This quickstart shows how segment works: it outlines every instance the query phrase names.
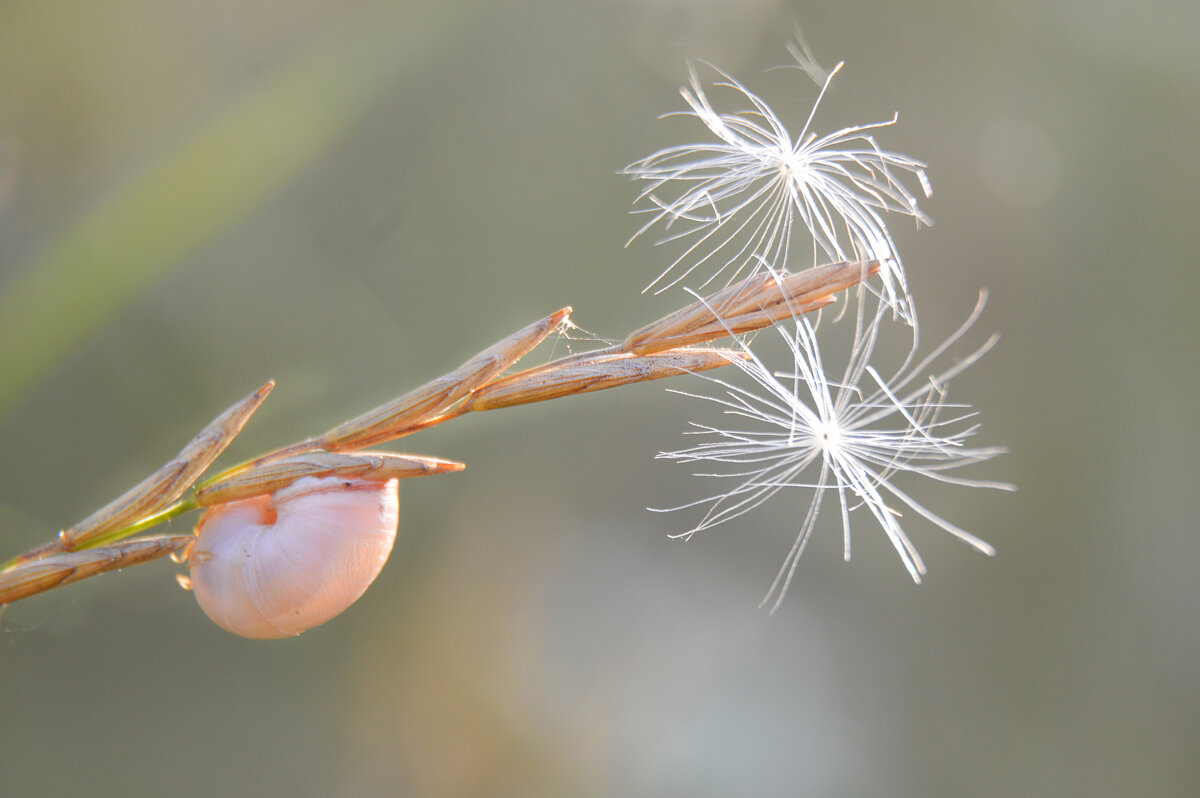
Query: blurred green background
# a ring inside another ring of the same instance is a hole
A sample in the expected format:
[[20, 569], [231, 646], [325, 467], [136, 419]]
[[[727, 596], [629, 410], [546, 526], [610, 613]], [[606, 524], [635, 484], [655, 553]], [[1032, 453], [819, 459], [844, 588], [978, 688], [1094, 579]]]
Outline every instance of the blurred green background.
[[393, 447], [467, 461], [466, 473], [403, 485], [401, 535], [391, 562], [365, 598], [339, 619], [292, 641], [246, 642], [217, 629], [176, 584], [168, 561], [93, 580], [8, 607], [0, 619], [0, 793], [6, 795], [556, 796], [1195, 795], [1200, 782], [1200, 553], [1194, 509], [1200, 430], [1195, 421], [1200, 80], [1195, 2], [824, 3], [742, 2], [181, 2], [6, 2], [0, 8], [0, 557], [31, 547], [116, 496], [171, 456], [209, 419], [270, 376], [280, 383], [225, 462], [319, 431], [443, 372], [505, 334], [568, 303], [584, 328], [613, 338], [675, 307], [678, 295], [639, 296], [670, 254], [641, 241], [622, 249], [638, 222], [625, 214], [636, 190], [616, 170], [655, 149], [701, 137], [697, 124], [655, 117], [679, 109], [685, 57], [700, 54], [752, 83], [798, 124], [816, 91], [792, 72], [768, 72], [799, 21], [823, 65], [848, 61], [818, 117], [818, 131], [901, 115], [882, 143], [931, 162], [933, 230], [895, 226], [930, 343], [956, 327], [986, 285], [990, 308], [959, 354], [999, 329], [1000, 347], [956, 382], [952, 396], [981, 407], [985, 442], [1013, 449], [974, 475], [1020, 483], [1014, 495], [906, 483], [922, 500], [998, 547], [991, 561], [918, 520], [909, 527], [931, 570], [916, 589], [882, 535], [860, 519], [852, 564], [842, 564], [836, 513], [826, 514], [780, 613], [757, 611], [807, 502], [791, 496], [685, 544], [666, 539], [695, 519], [643, 510], [697, 498], [708, 487], [652, 454], [684, 445], [679, 433], [703, 408], [652, 385], [466, 418]]

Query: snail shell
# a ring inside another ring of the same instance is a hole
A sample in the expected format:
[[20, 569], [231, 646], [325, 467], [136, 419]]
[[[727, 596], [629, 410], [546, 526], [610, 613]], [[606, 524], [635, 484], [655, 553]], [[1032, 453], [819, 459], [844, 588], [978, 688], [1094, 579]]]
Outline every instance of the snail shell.
[[191, 585], [202, 610], [222, 628], [248, 638], [278, 638], [296, 635], [331, 619], [355, 602], [379, 574], [393, 547], [398, 521], [398, 480], [376, 481], [330, 477], [305, 477], [274, 493], [226, 503], [208, 510], [198, 524], [188, 563]]

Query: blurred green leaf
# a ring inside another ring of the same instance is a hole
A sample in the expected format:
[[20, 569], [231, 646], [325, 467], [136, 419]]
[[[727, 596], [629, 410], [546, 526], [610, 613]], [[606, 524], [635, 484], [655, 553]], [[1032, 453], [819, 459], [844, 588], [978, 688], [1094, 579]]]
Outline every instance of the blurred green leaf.
[[391, 86], [417, 70], [451, 42], [475, 3], [388, 4], [370, 11], [263, 80], [260, 85], [132, 182], [112, 194], [20, 274], [0, 300], [0, 416], [4, 413], [78, 345], [151, 282], [209, 239], [238, 223], [318, 159]]

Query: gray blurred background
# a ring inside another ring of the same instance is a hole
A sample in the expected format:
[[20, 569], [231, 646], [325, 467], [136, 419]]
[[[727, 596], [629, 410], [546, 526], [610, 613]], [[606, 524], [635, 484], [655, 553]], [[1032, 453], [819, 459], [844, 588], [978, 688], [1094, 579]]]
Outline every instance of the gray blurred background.
[[280, 384], [223, 463], [320, 431], [443, 372], [510, 331], [569, 303], [585, 329], [613, 338], [675, 307], [679, 295], [639, 296], [671, 252], [627, 239], [639, 222], [625, 214], [637, 190], [616, 170], [661, 147], [703, 137], [698, 124], [655, 117], [680, 108], [686, 56], [704, 56], [753, 84], [798, 128], [816, 91], [795, 72], [771, 72], [798, 21], [824, 66], [847, 60], [816, 122], [819, 131], [901, 115], [880, 142], [930, 162], [932, 230], [894, 222], [930, 343], [955, 328], [986, 285], [990, 307], [958, 354], [1000, 330], [999, 348], [956, 382], [952, 396], [982, 409], [984, 442], [1012, 449], [973, 475], [1018, 482], [1015, 495], [906, 483], [920, 499], [998, 547], [988, 560], [917, 518], [908, 526], [931, 571], [915, 588], [882, 534], [860, 519], [852, 564], [842, 564], [837, 513], [827, 513], [778, 614], [757, 610], [808, 502], [789, 496], [685, 544], [667, 539], [696, 519], [644, 510], [700, 497], [710, 486], [652, 455], [685, 444], [679, 432], [704, 409], [653, 384], [465, 418], [392, 447], [467, 461], [466, 473], [403, 484], [401, 534], [391, 562], [366, 597], [340, 618], [293, 641], [247, 642], [219, 630], [178, 587], [166, 560], [13, 604], [0, 618], [0, 793], [7, 795], [556, 796], [1195, 795], [1200, 784], [1200, 596], [1195, 502], [1200, 444], [1195, 416], [1200, 84], [1196, 2], [817, 3], [751, 2], [150, 2], [0, 3], [0, 559], [33, 546], [122, 492], [172, 455], [215, 414], [271, 376]]

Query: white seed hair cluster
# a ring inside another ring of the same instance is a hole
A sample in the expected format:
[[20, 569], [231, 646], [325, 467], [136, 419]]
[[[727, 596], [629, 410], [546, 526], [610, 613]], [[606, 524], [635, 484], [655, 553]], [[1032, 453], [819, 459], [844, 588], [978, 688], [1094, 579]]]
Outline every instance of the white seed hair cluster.
[[[715, 110], [693, 66], [689, 85], [681, 90], [690, 111], [717, 140], [667, 148], [626, 167], [625, 173], [646, 183], [634, 212], [651, 215], [633, 239], [659, 227], [668, 233], [659, 243], [682, 240], [686, 250], [647, 287], [662, 291], [697, 276], [697, 290], [720, 278], [728, 281], [762, 270], [780, 276], [830, 260], [877, 260], [879, 284], [860, 286], [853, 318], [853, 342], [845, 368], [830, 371], [822, 357], [815, 326], [803, 314], [774, 327], [792, 361], [785, 370], [769, 367], [743, 336], [737, 342], [748, 358], [736, 364], [746, 385], [704, 375], [715, 394], [686, 393], [717, 405], [732, 422], [730, 427], [693, 424], [690, 433], [706, 439], [695, 446], [658, 455], [662, 458], [718, 467], [699, 474], [735, 484], [706, 498], [667, 509], [708, 508], [698, 524], [675, 537], [686, 538], [747, 513], [785, 489], [811, 495], [794, 543], [764, 601], [775, 610], [786, 593], [828, 491], [837, 495], [846, 559], [850, 558], [851, 516], [864, 510], [886, 534], [914, 581], [919, 583], [926, 567], [900, 522], [908, 510], [988, 555], [996, 553], [989, 544], [938, 515], [894, 483], [897, 476], [912, 474], [955, 485], [1012, 490], [1009, 484], [955, 477], [946, 472], [995, 457], [1003, 448], [966, 446], [978, 427], [968, 406], [946, 402], [947, 383], [993, 347], [995, 335], [966, 358], [935, 373], [929, 370], [970, 328], [984, 308], [984, 294], [966, 322], [928, 356], [916, 358], [916, 312], [900, 258], [884, 217], [890, 211], [932, 224], [898, 174], [914, 175], [927, 198], [932, 192], [921, 161], [880, 148], [868, 133], [896, 122], [860, 125], [821, 136], [811, 131], [816, 111], [840, 65], [826, 75], [802, 45], [789, 47], [799, 67], [822, 86], [800, 134], [794, 138], [764, 100], [716, 66], [717, 86], [733, 90], [749, 107], [729, 114]], [[885, 379], [872, 361], [879, 338], [894, 329], [912, 337], [913, 346], [901, 367]], [[811, 240], [812, 262], [798, 263], [791, 235], [802, 227]]]
[[750, 511], [785, 488], [812, 491], [812, 499], [795, 541], [764, 603], [774, 598], [776, 608], [789, 585], [817, 517], [825, 492], [836, 492], [841, 514], [845, 559], [850, 560], [850, 513], [863, 507], [882, 528], [915, 582], [920, 582], [927, 569], [901, 525], [901, 511], [906, 507], [989, 556], [996, 554], [990, 545], [925, 507], [893, 483], [892, 477], [908, 472], [955, 485], [1011, 489], [1009, 484], [949, 476], [943, 472], [992, 458], [1004, 450], [996, 447], [970, 448], [964, 444], [979, 430], [968, 407], [946, 402], [947, 382], [979, 359], [996, 343], [997, 335], [940, 374], [927, 375], [932, 363], [969, 330], [984, 308], [983, 294], [974, 311], [958, 331], [918, 363], [906, 363], [887, 380], [870, 364], [887, 306], [879, 302], [873, 318], [864, 321], [861, 301], [850, 356], [839, 381], [828, 378], [813, 325], [804, 317], [774, 328], [790, 353], [796, 370], [784, 373], [771, 370], [744, 340], [739, 342], [748, 359], [734, 364], [749, 378], [750, 388], [712, 377], [703, 377], [721, 392], [717, 395], [688, 394], [720, 405], [726, 414], [739, 420], [737, 429], [694, 424], [692, 433], [713, 439], [692, 447], [659, 455], [686, 463], [709, 462], [733, 465], [735, 470], [708, 475], [738, 481], [736, 486], [708, 498], [670, 509], [709, 505], [699, 524], [676, 537], [687, 537]]
[[[801, 222], [812, 239], [814, 254], [826, 260], [879, 260], [883, 293], [898, 315], [912, 322], [914, 315], [902, 263], [882, 215], [888, 211], [908, 215], [926, 225], [933, 224], [896, 173], [914, 174], [927, 198], [933, 193], [922, 162], [880, 148], [868, 132], [895, 124], [898, 119], [846, 128], [821, 136], [809, 131], [822, 98], [843, 64], [839, 63], [828, 75], [799, 135], [793, 138], [781, 118], [762, 99], [724, 71], [709, 66], [721, 79], [714, 85], [733, 90], [751, 106], [728, 115], [715, 110], [693, 64], [689, 85], [680, 90], [691, 112], [679, 112], [699, 119], [718, 140], [670, 147], [626, 167], [625, 173], [647, 184], [637, 199], [646, 206], [633, 211], [651, 216], [630, 241], [659, 226], [668, 234], [657, 242], [686, 241], [686, 249], [647, 287], [664, 290], [678, 284], [698, 269], [705, 275], [701, 288], [723, 276], [729, 282], [767, 267], [782, 268], [790, 261], [792, 230]], [[815, 66], [801, 63], [811, 75]]]

